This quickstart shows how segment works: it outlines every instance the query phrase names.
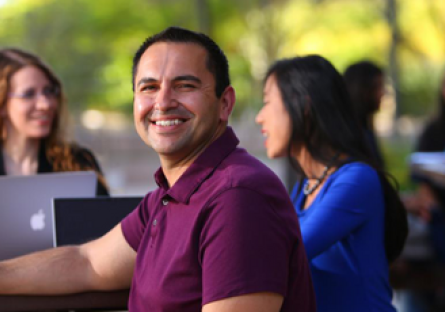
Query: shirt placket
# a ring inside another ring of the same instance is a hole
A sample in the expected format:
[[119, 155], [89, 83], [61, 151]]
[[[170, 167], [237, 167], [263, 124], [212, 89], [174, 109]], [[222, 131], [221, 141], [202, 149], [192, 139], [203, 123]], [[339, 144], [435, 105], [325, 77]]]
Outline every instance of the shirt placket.
[[151, 227], [152, 227], [151, 231], [151, 235], [152, 245], [159, 232], [160, 228], [160, 222], [162, 218], [165, 214], [165, 209], [168, 205], [170, 201], [170, 199], [166, 197], [161, 198], [161, 204], [160, 202], [161, 207], [153, 219], [151, 223]]

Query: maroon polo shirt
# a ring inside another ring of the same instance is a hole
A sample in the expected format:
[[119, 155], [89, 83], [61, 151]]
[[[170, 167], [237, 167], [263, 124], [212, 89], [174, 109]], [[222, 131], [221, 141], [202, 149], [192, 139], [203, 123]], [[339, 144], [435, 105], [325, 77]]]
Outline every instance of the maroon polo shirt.
[[122, 221], [122, 229], [127, 242], [137, 253], [136, 263], [129, 302], [129, 311], [170, 312], [199, 312], [204, 304], [230, 297], [259, 292], [272, 292], [285, 296], [281, 312], [315, 311], [315, 299], [308, 265], [295, 211], [286, 190], [276, 175], [262, 163], [237, 146], [239, 142], [229, 126], [224, 134], [209, 146], [170, 189], [161, 168], [154, 175], [159, 188], [146, 195], [136, 210]]

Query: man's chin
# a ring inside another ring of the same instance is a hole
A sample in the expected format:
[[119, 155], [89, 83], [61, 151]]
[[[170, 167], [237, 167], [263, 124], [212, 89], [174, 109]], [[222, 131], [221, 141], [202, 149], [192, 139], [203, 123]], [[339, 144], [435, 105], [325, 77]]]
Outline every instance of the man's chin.
[[179, 153], [184, 150], [184, 146], [180, 146], [176, 144], [146, 144], [148, 145], [157, 153], [161, 156], [170, 157], [175, 156]]

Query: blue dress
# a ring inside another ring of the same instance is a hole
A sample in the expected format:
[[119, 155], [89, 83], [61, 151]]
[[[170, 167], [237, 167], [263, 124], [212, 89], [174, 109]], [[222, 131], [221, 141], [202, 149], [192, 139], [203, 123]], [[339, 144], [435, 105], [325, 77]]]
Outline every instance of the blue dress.
[[317, 311], [342, 312], [378, 312], [396, 311], [391, 304], [392, 292], [388, 279], [388, 267], [384, 247], [384, 202], [382, 190], [379, 178], [375, 170], [366, 164], [355, 162], [344, 165], [328, 177], [315, 199], [307, 209], [303, 210], [306, 197], [302, 191], [298, 193], [298, 184], [294, 188], [291, 197], [299, 217], [302, 235], [310, 265], [316, 294], [317, 306]]

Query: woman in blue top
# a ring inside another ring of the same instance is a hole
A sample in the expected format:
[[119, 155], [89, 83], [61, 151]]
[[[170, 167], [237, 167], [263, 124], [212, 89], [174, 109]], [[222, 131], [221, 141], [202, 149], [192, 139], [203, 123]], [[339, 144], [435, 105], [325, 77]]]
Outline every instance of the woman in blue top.
[[273, 158], [287, 156], [298, 173], [300, 178], [291, 195], [299, 218], [304, 243], [310, 263], [317, 300], [318, 311], [356, 311], [396, 311], [391, 304], [392, 293], [388, 280], [388, 264], [398, 256], [403, 247], [407, 232], [406, 213], [396, 191], [381, 171], [374, 164], [341, 76], [327, 60], [317, 55], [281, 60], [272, 65], [266, 76], [264, 91], [264, 106], [255, 119], [262, 126], [268, 157]]

